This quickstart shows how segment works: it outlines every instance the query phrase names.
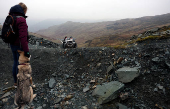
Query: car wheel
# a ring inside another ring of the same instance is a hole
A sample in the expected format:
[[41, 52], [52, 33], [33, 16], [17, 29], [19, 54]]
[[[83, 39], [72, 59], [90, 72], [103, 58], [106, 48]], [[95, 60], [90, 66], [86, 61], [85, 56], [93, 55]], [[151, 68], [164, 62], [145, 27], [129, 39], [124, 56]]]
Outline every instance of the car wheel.
[[77, 46], [77, 44], [75, 42], [74, 48], [78, 47]]

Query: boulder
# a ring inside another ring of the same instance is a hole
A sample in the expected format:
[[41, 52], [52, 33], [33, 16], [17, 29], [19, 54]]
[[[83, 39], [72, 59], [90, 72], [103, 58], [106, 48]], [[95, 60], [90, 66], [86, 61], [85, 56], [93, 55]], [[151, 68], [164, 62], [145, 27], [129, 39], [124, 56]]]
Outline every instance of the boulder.
[[92, 96], [96, 96], [98, 99], [99, 104], [103, 104], [113, 100], [114, 99], [118, 97], [120, 91], [123, 90], [124, 86], [125, 85], [120, 82], [116, 81], [113, 81], [108, 83], [104, 83], [101, 85], [97, 85], [95, 89], [92, 94]]
[[117, 74], [118, 78], [119, 81], [125, 83], [131, 82], [134, 78], [138, 77], [139, 75], [138, 67], [130, 68], [132, 67], [125, 67], [118, 69], [115, 73]]

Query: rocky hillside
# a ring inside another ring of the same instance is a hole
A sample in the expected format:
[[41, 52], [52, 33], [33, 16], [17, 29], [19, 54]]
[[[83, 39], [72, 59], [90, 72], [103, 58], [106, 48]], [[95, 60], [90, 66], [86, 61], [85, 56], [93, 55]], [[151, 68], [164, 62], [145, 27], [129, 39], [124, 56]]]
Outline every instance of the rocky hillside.
[[[119, 37], [115, 35], [108, 35], [110, 36], [101, 37], [97, 37], [91, 40], [89, 40], [85, 42], [88, 47], [99, 47], [101, 46], [112, 47], [116, 46], [120, 44], [125, 44], [123, 43], [128, 40], [125, 40], [126, 38]], [[153, 28], [149, 30], [143, 32], [143, 33], [132, 35], [130, 38], [130, 40], [134, 40], [135, 39], [140, 40], [148, 37], [152, 37], [155, 38], [153, 37], [165, 36], [169, 36], [170, 34], [170, 26], [162, 26], [164, 27], [154, 28]]]
[[[168, 37], [159, 39], [150, 39], [143, 41], [133, 43], [127, 48], [118, 49], [103, 47], [69, 49], [53, 48], [48, 48], [40, 46], [29, 44], [30, 52], [32, 56], [31, 61], [33, 81], [36, 86], [34, 93], [38, 94], [29, 107], [28, 105], [27, 108], [36, 109], [105, 109], [142, 109], [170, 109], [170, 63], [169, 59], [170, 55], [170, 40], [169, 35]], [[13, 64], [11, 51], [0, 39], [0, 64], [0, 73], [1, 77], [0, 82], [0, 109], [12, 109], [16, 107], [13, 102], [16, 89], [8, 90], [4, 90], [13, 85], [12, 70], [12, 64]]]
[[101, 37], [114, 36], [114, 39], [117, 41], [121, 41], [119, 40], [130, 38], [130, 36], [142, 33], [143, 32], [154, 28], [159, 27], [170, 25], [170, 14], [164, 14], [166, 15], [152, 16], [145, 17], [133, 19], [125, 19], [116, 21], [112, 21], [93, 23], [86, 23], [72, 22], [70, 21], [63, 24], [50, 27], [48, 29], [37, 31], [36, 33], [46, 36], [50, 38], [58, 39], [61, 39], [65, 37], [66, 36], [72, 36], [77, 39], [76, 40], [78, 43], [79, 47], [84, 47], [88, 45], [84, 43], [87, 41], [96, 38]]

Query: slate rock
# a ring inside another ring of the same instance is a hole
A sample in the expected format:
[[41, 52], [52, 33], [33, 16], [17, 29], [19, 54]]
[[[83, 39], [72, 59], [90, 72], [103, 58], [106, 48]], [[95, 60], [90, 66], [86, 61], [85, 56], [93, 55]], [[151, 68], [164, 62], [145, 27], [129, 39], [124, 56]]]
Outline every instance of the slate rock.
[[130, 82], [135, 78], [139, 76], [139, 74], [138, 67], [131, 68], [129, 67], [125, 67], [118, 69], [116, 72], [116, 73], [118, 76], [118, 80], [121, 82], [126, 83]]
[[54, 100], [54, 104], [56, 104], [60, 103], [62, 99], [60, 98], [58, 98]]
[[170, 54], [168, 50], [165, 52], [165, 55], [169, 55]]
[[68, 74], [64, 74], [64, 75], [67, 80], [70, 76]]
[[4, 94], [0, 99], [4, 98], [11, 95], [13, 93], [10, 92], [8, 92]]
[[170, 70], [170, 63], [166, 61], [165, 60], [165, 64]]
[[87, 106], [82, 106], [81, 109], [88, 109]]
[[158, 90], [158, 88], [154, 88], [154, 92], [157, 92]]
[[100, 67], [101, 65], [101, 63], [99, 63], [98, 62], [97, 67]]
[[35, 108], [38, 109], [43, 109], [42, 106], [37, 107], [39, 108]]
[[117, 104], [118, 109], [128, 109], [127, 106], [124, 105], [120, 103]]
[[83, 90], [83, 92], [86, 92], [90, 90], [90, 85], [87, 85]]
[[107, 69], [107, 74], [109, 74], [113, 72], [114, 71], [114, 67], [112, 63]]
[[49, 87], [52, 88], [55, 86], [56, 82], [57, 81], [53, 78], [52, 77], [49, 81]]
[[4, 103], [8, 102], [9, 99], [7, 98], [3, 98], [5, 99], [2, 99], [3, 104]]
[[152, 59], [153, 62], [157, 63], [161, 62], [160, 61], [159, 57], [156, 57]]
[[44, 104], [43, 103], [43, 107], [46, 107], [48, 105]]
[[92, 94], [92, 96], [96, 96], [98, 99], [99, 104], [103, 104], [113, 100], [114, 99], [118, 97], [118, 95], [119, 91], [123, 90], [124, 86], [125, 85], [120, 82], [116, 81], [113, 81], [108, 83], [104, 83], [101, 85], [97, 85]]

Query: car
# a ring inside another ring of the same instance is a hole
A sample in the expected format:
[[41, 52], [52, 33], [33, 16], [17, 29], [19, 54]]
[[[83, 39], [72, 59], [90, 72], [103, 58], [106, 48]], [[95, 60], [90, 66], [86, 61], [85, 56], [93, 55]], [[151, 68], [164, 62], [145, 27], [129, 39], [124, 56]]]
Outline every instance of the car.
[[63, 45], [64, 50], [66, 48], [76, 48], [77, 47], [77, 43], [75, 41], [72, 37], [68, 38], [66, 37], [62, 40], [61, 41]]

